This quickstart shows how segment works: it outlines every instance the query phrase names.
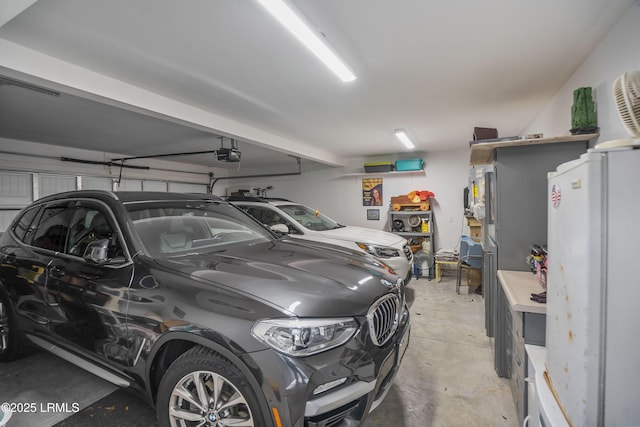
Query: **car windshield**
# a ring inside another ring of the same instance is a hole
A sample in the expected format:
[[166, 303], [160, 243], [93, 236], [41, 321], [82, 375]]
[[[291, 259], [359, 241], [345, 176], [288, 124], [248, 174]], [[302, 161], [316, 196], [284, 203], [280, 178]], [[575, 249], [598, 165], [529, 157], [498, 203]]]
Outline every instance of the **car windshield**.
[[302, 205], [278, 205], [279, 208], [293, 218], [303, 226], [311, 230], [322, 231], [331, 230], [344, 227], [318, 211]]
[[273, 240], [274, 238], [268, 231], [237, 208], [225, 203], [195, 201], [132, 203], [125, 205], [137, 231], [150, 255], [154, 257], [166, 257], [179, 255], [210, 252], [223, 250], [233, 244]]

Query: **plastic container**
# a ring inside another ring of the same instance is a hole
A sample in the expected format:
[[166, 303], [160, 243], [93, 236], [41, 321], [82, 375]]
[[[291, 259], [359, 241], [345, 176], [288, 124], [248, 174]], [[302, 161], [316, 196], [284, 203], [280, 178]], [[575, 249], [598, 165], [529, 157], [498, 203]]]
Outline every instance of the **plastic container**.
[[427, 254], [420, 250], [415, 253], [414, 258], [414, 273], [416, 278], [421, 277], [429, 277], [429, 270], [428, 259]]
[[399, 160], [395, 161], [395, 167], [396, 171], [407, 171], [422, 170], [424, 167], [424, 161], [421, 159], [408, 159], [404, 160]]
[[377, 162], [373, 163], [368, 163], [364, 164], [365, 172], [369, 173], [376, 172], [390, 172], [394, 170], [394, 164], [391, 162]]

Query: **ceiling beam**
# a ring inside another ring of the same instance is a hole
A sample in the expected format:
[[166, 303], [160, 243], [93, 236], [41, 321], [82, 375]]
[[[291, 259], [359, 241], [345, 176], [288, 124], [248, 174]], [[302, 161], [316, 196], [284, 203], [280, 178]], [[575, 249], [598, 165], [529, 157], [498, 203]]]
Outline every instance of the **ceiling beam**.
[[195, 107], [70, 63], [21, 46], [0, 38], [0, 70], [10, 77], [28, 79], [30, 83], [43, 85], [41, 80], [46, 81], [47, 88], [68, 93], [88, 99], [160, 118], [217, 134], [243, 140], [262, 147], [332, 166], [343, 166], [343, 160], [334, 154], [322, 149], [280, 136]]

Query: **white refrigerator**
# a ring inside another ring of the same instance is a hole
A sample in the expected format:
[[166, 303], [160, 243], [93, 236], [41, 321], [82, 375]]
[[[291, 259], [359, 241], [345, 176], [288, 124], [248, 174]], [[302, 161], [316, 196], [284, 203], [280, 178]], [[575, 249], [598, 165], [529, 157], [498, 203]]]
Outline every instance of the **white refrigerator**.
[[[640, 149], [617, 148], [608, 150], [590, 150], [578, 159], [561, 165], [548, 175], [548, 254], [546, 346], [547, 357], [544, 375], [536, 380], [537, 396], [553, 396], [555, 401], [540, 404], [542, 425], [603, 426], [640, 426]], [[545, 415], [545, 407], [562, 414], [564, 419], [554, 422]]]

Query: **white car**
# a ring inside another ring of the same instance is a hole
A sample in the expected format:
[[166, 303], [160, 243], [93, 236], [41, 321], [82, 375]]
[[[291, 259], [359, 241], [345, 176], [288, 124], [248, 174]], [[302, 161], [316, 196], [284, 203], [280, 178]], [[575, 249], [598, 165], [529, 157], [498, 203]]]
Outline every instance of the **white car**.
[[413, 258], [412, 252], [404, 238], [392, 233], [366, 228], [342, 225], [312, 208], [283, 199], [232, 196], [227, 199], [233, 204], [244, 210], [263, 224], [270, 227], [275, 231], [290, 235], [295, 238], [332, 244], [352, 249], [358, 249], [373, 255], [383, 262], [407, 283], [411, 280]]

